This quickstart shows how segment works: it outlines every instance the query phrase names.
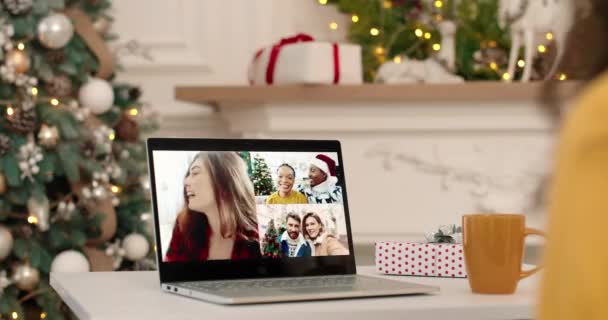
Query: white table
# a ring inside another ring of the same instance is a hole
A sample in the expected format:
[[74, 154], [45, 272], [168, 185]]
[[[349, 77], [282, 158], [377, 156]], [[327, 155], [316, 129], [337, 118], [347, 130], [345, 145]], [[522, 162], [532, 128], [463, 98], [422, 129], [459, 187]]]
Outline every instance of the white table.
[[[438, 294], [411, 296], [323, 301], [234, 306], [223, 306], [160, 292], [158, 274], [153, 271], [141, 272], [51, 273], [51, 285], [80, 319], [106, 320], [135, 319], [178, 319], [182, 320], [197, 319], [231, 319], [244, 320], [257, 319], [264, 320], [295, 319], [318, 320], [326, 319], [339, 320], [346, 316], [350, 319], [375, 319], [379, 320], [398, 319], [448, 319], [452, 320], [495, 319], [532, 319], [534, 313], [535, 289], [538, 277], [531, 277], [521, 282], [515, 295], [479, 295], [471, 293], [466, 279], [457, 279], [389, 276], [398, 280], [439, 286], [441, 290]], [[376, 274], [373, 266], [358, 267], [359, 274], [385, 276]]]

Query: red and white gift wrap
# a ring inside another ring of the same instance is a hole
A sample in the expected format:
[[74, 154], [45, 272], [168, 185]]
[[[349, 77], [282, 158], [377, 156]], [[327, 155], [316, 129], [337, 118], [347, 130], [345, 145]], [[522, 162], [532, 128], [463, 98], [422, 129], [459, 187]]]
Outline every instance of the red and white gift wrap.
[[376, 255], [375, 259], [377, 272], [394, 275], [465, 278], [466, 276], [463, 248], [461, 244], [414, 243], [404, 242], [378, 242], [376, 245]]
[[293, 84], [362, 84], [362, 72], [361, 49], [359, 45], [322, 42], [315, 41], [311, 36], [304, 34], [299, 34], [295, 36], [283, 39], [278, 43], [270, 47], [258, 50], [254, 57], [249, 70], [249, 82], [254, 85]]

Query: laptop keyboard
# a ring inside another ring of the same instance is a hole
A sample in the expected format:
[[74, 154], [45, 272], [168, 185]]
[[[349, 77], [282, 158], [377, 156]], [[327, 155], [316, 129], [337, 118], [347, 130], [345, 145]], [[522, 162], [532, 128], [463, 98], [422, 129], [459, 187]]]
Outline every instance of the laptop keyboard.
[[206, 291], [252, 289], [261, 288], [288, 289], [297, 289], [314, 288], [321, 289], [325, 288], [352, 287], [356, 285], [358, 281], [357, 276], [326, 276], [322, 277], [288, 278], [255, 279], [222, 281], [203, 281], [175, 283], [179, 286], [194, 290]]

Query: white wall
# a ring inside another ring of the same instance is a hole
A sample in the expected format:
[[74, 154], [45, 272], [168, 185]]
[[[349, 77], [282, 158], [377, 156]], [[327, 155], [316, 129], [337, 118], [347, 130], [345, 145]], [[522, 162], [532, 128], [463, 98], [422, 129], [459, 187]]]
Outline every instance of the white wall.
[[[127, 1], [114, 1], [115, 23], [112, 30], [121, 36], [121, 43], [136, 38], [154, 57], [153, 63], [138, 57], [126, 57], [121, 60], [127, 71], [120, 74], [118, 79], [140, 85], [143, 90], [143, 100], [149, 102], [159, 111], [162, 120], [161, 129], [156, 135], [183, 136], [226, 135], [221, 120], [211, 116], [212, 108], [178, 102], [173, 98], [175, 85], [210, 85], [247, 84], [247, 67], [254, 53], [258, 48], [299, 32], [306, 32], [319, 39], [338, 41], [344, 39], [348, 17], [339, 14], [333, 6], [323, 6], [312, 0], [131, 0]], [[336, 31], [329, 31], [328, 21], [337, 21], [340, 28]]]
[[544, 215], [536, 200], [539, 183], [550, 172], [553, 134], [549, 120], [531, 98], [515, 102], [501, 101], [454, 101], [449, 103], [428, 101], [360, 101], [340, 104], [335, 102], [270, 103], [258, 105], [249, 105], [245, 108], [225, 107], [221, 110], [233, 131], [241, 137], [295, 139], [339, 139], [342, 146], [349, 208], [355, 242], [370, 243], [381, 240], [398, 240], [421, 241], [425, 233], [445, 224], [459, 224], [463, 214], [480, 213], [526, 213], [528, 226], [543, 228], [545, 223]]

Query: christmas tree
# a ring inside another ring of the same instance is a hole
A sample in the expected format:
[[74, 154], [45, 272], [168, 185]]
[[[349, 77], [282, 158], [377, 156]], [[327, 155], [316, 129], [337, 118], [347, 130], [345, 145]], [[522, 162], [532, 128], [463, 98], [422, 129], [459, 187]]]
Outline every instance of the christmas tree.
[[280, 233], [278, 234], [276, 228], [274, 224], [274, 219], [271, 219], [269, 223], [263, 240], [262, 241], [262, 252], [263, 256], [267, 257], [276, 258], [281, 258], [281, 253], [279, 239]]
[[268, 166], [264, 159], [259, 157], [254, 157], [254, 160], [252, 174], [252, 181], [254, 186], [255, 194], [259, 196], [260, 195], [269, 195], [276, 190], [275, 189], [272, 179], [270, 171]]
[[112, 82], [116, 64], [106, 43], [117, 37], [108, 33], [110, 0], [1, 0], [2, 10], [0, 14], [0, 291], [0, 312], [3, 319], [59, 319], [70, 317], [70, 313], [49, 285], [49, 272], [60, 272], [143, 268], [151, 247], [146, 222], [149, 218], [149, 180], [147, 174], [145, 145], [139, 139], [140, 130], [154, 127], [154, 121], [139, 100], [140, 92], [137, 87]]
[[251, 155], [251, 153], [247, 151], [241, 151], [243, 152], [238, 152], [239, 155], [247, 165], [247, 172], [250, 177], [252, 174]]
[[[434, 58], [443, 63], [447, 70], [467, 80], [494, 80], [515, 78], [519, 76], [525, 63], [538, 63], [535, 61], [527, 62], [520, 59], [515, 76], [506, 74], [510, 44], [509, 32], [500, 28], [498, 21], [498, 0], [334, 0], [317, 0], [322, 5], [335, 4], [339, 11], [349, 15], [352, 21], [348, 27], [348, 37], [350, 41], [361, 45], [365, 81], [374, 81], [378, 67], [390, 59], [396, 63], [401, 63], [407, 59], [424, 60], [430, 58]], [[539, 58], [549, 58], [546, 50], [539, 49]], [[332, 21], [329, 25], [331, 29], [337, 29], [337, 24]], [[552, 39], [551, 35], [547, 33], [547, 39]], [[450, 44], [450, 48], [445, 48], [446, 44]], [[452, 40], [443, 42], [448, 37]]]

